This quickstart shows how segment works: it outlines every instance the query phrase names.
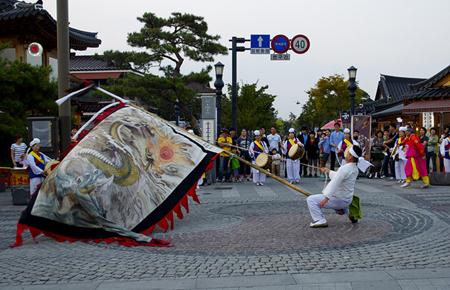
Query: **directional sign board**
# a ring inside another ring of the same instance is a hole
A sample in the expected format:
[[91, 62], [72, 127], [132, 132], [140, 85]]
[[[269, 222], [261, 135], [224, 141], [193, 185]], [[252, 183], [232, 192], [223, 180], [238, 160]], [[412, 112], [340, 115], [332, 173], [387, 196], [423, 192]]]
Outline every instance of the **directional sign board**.
[[290, 60], [290, 54], [284, 53], [286, 54], [271, 54], [270, 57], [271, 55], [271, 60], [275, 60], [273, 61], [280, 60]]
[[251, 35], [251, 54], [270, 54], [270, 35], [266, 34], [257, 34], [255, 35]]
[[310, 46], [310, 42], [308, 38], [304, 35], [300, 35], [302, 34], [294, 36], [291, 42], [291, 47], [294, 52], [298, 54], [302, 54], [308, 51]]
[[284, 35], [280, 34], [275, 36], [274, 36], [271, 42], [271, 47], [274, 52], [279, 54], [283, 54], [287, 52], [289, 50], [290, 46], [290, 41], [288, 37]]
[[342, 123], [346, 124], [350, 124], [351, 122], [350, 116], [350, 112], [348, 111], [344, 111], [343, 113], [342, 111], [341, 117]]

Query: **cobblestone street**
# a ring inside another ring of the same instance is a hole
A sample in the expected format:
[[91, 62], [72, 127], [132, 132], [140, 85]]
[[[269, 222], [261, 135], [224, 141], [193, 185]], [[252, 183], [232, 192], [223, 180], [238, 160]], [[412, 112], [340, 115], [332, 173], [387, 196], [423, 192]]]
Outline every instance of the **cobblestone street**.
[[[170, 248], [158, 248], [140, 247], [128, 248], [115, 245], [76, 243], [59, 243], [44, 237], [39, 237], [36, 244], [28, 236], [23, 247], [11, 249], [7, 246], [14, 241], [16, 223], [22, 207], [12, 206], [9, 192], [1, 193], [0, 222], [0, 285], [7, 289], [13, 286], [25, 285], [117, 281], [123, 282], [141, 280], [170, 279], [175, 281], [181, 278], [196, 279], [256, 276], [283, 275], [312, 275], [319, 272], [350, 272], [415, 270], [419, 272], [450, 268], [450, 193], [448, 187], [434, 187], [424, 190], [418, 188], [419, 184], [407, 189], [402, 189], [393, 181], [359, 179], [357, 183], [356, 192], [362, 199], [364, 219], [354, 226], [344, 217], [327, 212], [330, 228], [313, 230], [309, 228], [310, 219], [304, 197], [271, 180], [263, 187], [256, 187], [249, 183], [232, 184], [228, 183], [203, 187], [198, 191], [202, 205], [191, 204], [191, 212], [182, 220], [175, 220], [175, 229], [166, 233], [156, 232], [155, 237], [171, 239], [174, 246]], [[304, 180], [303, 188], [317, 194], [324, 184], [315, 177]], [[406, 279], [403, 283], [402, 289], [416, 289]], [[352, 289], [343, 284], [329, 289]], [[439, 289], [448, 289], [447, 278]], [[430, 281], [427, 289], [436, 289]]]

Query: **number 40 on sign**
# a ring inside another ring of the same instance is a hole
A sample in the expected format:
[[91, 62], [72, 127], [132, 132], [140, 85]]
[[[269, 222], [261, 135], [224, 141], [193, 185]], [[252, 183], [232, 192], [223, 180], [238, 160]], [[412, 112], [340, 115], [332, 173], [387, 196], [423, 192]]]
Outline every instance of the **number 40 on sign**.
[[310, 42], [308, 38], [304, 35], [300, 34], [295, 36], [294, 36], [291, 41], [291, 48], [295, 53], [299, 54], [303, 54], [307, 52], [309, 50], [310, 46]]

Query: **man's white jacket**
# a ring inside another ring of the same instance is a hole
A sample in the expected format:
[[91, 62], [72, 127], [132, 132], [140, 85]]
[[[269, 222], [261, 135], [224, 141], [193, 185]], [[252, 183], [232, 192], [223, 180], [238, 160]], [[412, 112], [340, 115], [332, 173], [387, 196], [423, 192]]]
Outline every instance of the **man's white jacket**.
[[342, 166], [336, 171], [330, 171], [329, 174], [331, 180], [322, 192], [326, 197], [330, 198], [334, 198], [351, 202], [354, 192], [355, 183], [358, 176], [359, 171], [356, 163], [348, 163]]

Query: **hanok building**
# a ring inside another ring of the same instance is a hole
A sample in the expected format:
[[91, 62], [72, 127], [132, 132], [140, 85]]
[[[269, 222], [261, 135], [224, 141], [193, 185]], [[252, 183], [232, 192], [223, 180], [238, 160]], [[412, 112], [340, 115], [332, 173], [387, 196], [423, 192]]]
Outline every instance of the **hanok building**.
[[430, 78], [414, 84], [410, 86], [410, 91], [406, 96], [404, 100], [403, 114], [413, 118], [417, 129], [422, 126], [428, 128], [435, 127], [442, 130], [446, 126], [450, 125], [450, 65]]
[[[124, 77], [126, 74], [130, 73], [142, 76], [144, 75], [130, 66], [126, 69], [119, 68], [112, 62], [107, 61], [98, 55], [79, 55], [71, 54], [70, 59], [70, 71], [71, 79], [77, 82], [84, 81], [89, 81], [94, 83], [98, 86], [105, 84], [110, 79], [116, 79]], [[106, 105], [112, 102], [110, 98], [101, 98], [97, 95], [93, 95], [89, 93], [80, 97], [76, 97], [72, 98], [72, 102], [75, 106], [74, 126], [79, 127], [93, 115]]]
[[398, 123], [397, 118], [401, 118], [404, 124], [409, 124], [417, 130], [422, 126], [428, 128], [434, 127], [441, 130], [450, 124], [450, 65], [429, 79], [417, 78], [409, 78], [385, 75], [381, 75], [378, 85], [375, 100], [364, 103], [364, 110], [372, 116], [373, 128], [382, 129], [391, 123]]
[[114, 62], [104, 60], [101, 56], [97, 55], [79, 55], [71, 54], [70, 59], [70, 72], [71, 76], [80, 80], [86, 80], [94, 82], [96, 85], [100, 85], [105, 84], [108, 79], [116, 79], [120, 78], [129, 73], [135, 74], [143, 77], [142, 73], [132, 68], [131, 64], [125, 69], [117, 67]]
[[375, 129], [382, 129], [392, 123], [397, 123], [397, 118], [400, 117], [406, 122], [414, 119], [411, 116], [403, 115], [404, 100], [407, 95], [411, 93], [410, 85], [423, 81], [425, 79], [419, 78], [410, 78], [386, 75], [382, 74], [378, 83], [375, 100], [364, 103], [364, 110], [372, 115], [372, 123], [375, 124]]
[[[54, 73], [56, 72], [57, 44], [57, 22], [43, 7], [41, 0], [33, 4], [14, 0], [0, 0], [0, 42], [9, 44], [10, 48], [5, 49], [2, 53], [2, 57], [12, 60], [18, 60], [24, 62], [30, 63], [30, 58], [27, 54], [27, 49], [30, 43], [36, 42], [42, 45], [43, 51], [41, 65], [50, 65], [53, 69]], [[101, 40], [96, 37], [97, 33], [84, 31], [69, 27], [69, 35], [70, 49], [78, 51], [99, 47]]]

